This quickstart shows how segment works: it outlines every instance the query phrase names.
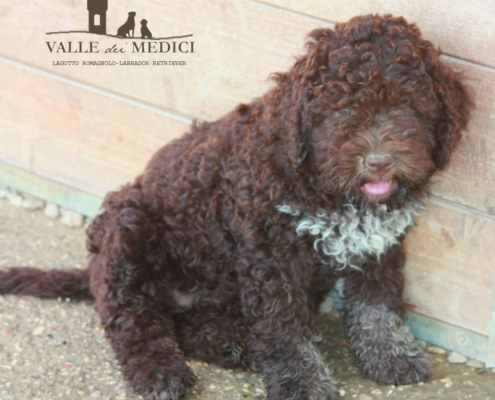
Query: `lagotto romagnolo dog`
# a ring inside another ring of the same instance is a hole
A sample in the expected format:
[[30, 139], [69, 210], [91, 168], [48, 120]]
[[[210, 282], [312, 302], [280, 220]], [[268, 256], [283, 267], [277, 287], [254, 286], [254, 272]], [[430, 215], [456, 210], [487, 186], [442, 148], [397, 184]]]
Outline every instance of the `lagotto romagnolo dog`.
[[125, 376], [136, 392], [150, 399], [178, 399], [196, 378], [183, 359], [188, 356], [231, 368], [255, 365], [263, 374], [269, 400], [325, 400], [338, 398], [336, 385], [312, 340], [315, 332], [314, 312], [338, 280], [344, 303], [344, 316], [351, 345], [362, 373], [381, 384], [407, 384], [425, 380], [431, 372], [428, 357], [402, 324], [403, 300], [404, 235], [422, 209], [431, 175], [445, 167], [466, 126], [472, 102], [457, 73], [439, 60], [439, 50], [421, 37], [419, 28], [399, 17], [366, 15], [329, 28], [310, 32], [306, 51], [288, 72], [274, 75], [275, 87], [262, 97], [239, 107], [215, 122], [194, 124], [190, 132], [159, 150], [135, 182], [107, 195], [102, 212], [87, 229], [87, 244], [90, 254], [88, 270], [42, 271], [31, 268], [11, 268], [0, 273], [0, 293], [14, 293], [48, 298], [61, 297], [93, 301]]

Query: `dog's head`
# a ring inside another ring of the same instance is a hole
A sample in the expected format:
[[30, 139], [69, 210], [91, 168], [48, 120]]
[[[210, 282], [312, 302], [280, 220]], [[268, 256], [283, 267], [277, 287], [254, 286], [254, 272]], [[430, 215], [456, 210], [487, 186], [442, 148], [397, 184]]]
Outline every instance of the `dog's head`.
[[277, 108], [280, 135], [286, 145], [288, 158], [294, 170], [311, 170], [319, 190], [334, 198], [340, 196], [348, 202], [365, 205], [378, 203], [399, 204], [412, 193], [422, 191], [434, 172], [445, 167], [467, 124], [472, 103], [457, 73], [439, 61], [439, 52], [433, 44], [422, 39], [419, 29], [402, 18], [370, 16], [355, 17], [345, 24], [337, 24], [335, 29], [318, 29], [309, 34], [308, 53], [299, 59], [289, 72], [275, 76], [278, 86], [273, 93], [279, 93]]
[[135, 17], [136, 16], [136, 12], [129, 12], [128, 14], [131, 19]]

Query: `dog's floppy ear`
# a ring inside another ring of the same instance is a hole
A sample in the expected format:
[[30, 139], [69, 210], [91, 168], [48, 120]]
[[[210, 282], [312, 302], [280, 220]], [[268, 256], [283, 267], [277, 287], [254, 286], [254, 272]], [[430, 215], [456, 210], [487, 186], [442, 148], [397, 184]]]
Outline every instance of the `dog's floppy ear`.
[[286, 130], [285, 140], [287, 145], [287, 155], [291, 163], [297, 167], [302, 163], [306, 156], [307, 151], [305, 145], [308, 127], [308, 107], [310, 103], [308, 93], [308, 85], [301, 82], [293, 82], [292, 85], [290, 104], [288, 108], [285, 122]]
[[272, 138], [277, 138], [284, 142], [284, 151], [293, 172], [297, 173], [298, 168], [306, 157], [306, 150], [305, 145], [308, 127], [308, 106], [310, 106], [310, 99], [308, 93], [308, 85], [303, 83], [304, 77], [295, 72], [293, 68], [290, 72], [273, 74], [271, 78], [277, 83], [277, 87], [267, 94], [265, 98], [267, 105], [267, 122], [266, 129]]
[[286, 145], [286, 152], [290, 163], [297, 169], [306, 157], [307, 153], [306, 145], [310, 129], [318, 122], [318, 116], [321, 109], [322, 82], [321, 69], [325, 64], [331, 42], [330, 37], [336, 33], [329, 29], [317, 29], [310, 33], [306, 44], [307, 54], [299, 58], [288, 73], [278, 74], [273, 74], [272, 78], [277, 82], [279, 98], [274, 101], [277, 106], [277, 112], [282, 134]]
[[433, 159], [437, 169], [443, 169], [449, 161], [451, 153], [460, 141], [461, 137], [461, 132], [466, 129], [469, 119], [470, 111], [473, 106], [473, 102], [470, 94], [462, 82], [460, 74], [455, 72], [449, 67], [438, 61], [437, 67], [432, 70], [430, 74], [432, 76], [435, 89], [437, 96], [441, 103], [440, 115], [435, 130], [435, 147], [433, 151]]

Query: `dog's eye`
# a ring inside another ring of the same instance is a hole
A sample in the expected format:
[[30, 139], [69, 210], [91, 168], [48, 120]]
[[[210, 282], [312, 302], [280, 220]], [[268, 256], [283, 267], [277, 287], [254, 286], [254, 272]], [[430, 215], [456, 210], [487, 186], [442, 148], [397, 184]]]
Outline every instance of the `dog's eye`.
[[340, 115], [344, 116], [348, 116], [352, 114], [352, 111], [353, 110], [345, 108], [347, 109], [342, 109], [338, 111]]

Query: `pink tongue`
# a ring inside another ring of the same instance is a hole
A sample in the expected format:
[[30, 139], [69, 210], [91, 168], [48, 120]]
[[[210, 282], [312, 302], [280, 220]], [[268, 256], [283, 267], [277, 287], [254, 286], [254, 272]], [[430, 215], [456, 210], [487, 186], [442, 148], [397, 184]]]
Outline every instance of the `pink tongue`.
[[363, 191], [369, 194], [374, 195], [383, 195], [389, 192], [389, 191], [391, 187], [391, 182], [385, 181], [380, 181], [378, 182], [373, 182], [367, 183], [362, 186]]

